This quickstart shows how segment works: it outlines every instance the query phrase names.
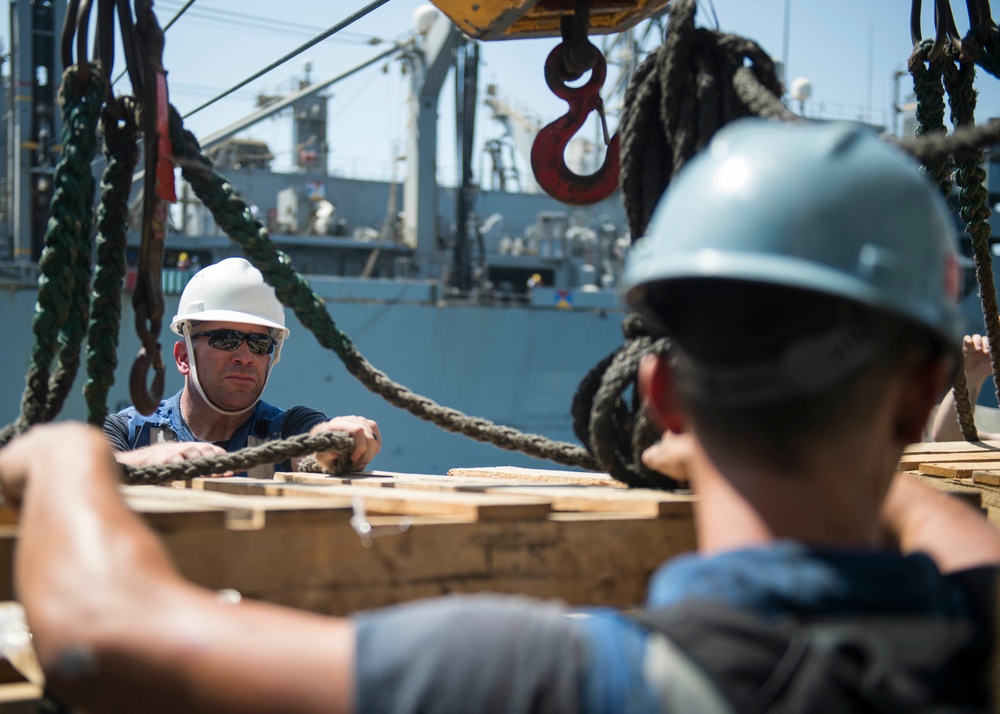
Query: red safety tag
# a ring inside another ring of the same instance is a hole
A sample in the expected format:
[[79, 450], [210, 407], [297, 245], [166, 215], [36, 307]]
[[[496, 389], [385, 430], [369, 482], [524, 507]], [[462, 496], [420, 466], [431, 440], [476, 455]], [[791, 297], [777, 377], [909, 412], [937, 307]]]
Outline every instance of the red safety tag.
[[169, 137], [168, 93], [165, 73], [161, 70], [156, 72], [157, 110], [156, 127], [158, 135], [156, 175], [156, 193], [158, 198], [172, 203], [176, 201], [172, 144]]

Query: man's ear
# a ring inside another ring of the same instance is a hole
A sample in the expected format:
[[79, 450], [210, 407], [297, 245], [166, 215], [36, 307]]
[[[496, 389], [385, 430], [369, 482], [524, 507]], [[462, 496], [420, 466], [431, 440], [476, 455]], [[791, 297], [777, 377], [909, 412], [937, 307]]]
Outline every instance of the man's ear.
[[653, 422], [660, 431], [668, 431], [676, 433], [684, 433], [686, 429], [680, 401], [675, 388], [675, 376], [668, 356], [652, 354], [644, 356], [638, 368], [637, 382], [640, 395]]
[[896, 415], [897, 435], [902, 442], [907, 444], [921, 441], [932, 409], [940, 400], [949, 386], [953, 373], [953, 363], [949, 358], [939, 357], [917, 362], [901, 373], [905, 388], [900, 390], [899, 407]]
[[187, 376], [190, 372], [190, 367], [188, 357], [188, 352], [187, 347], [184, 341], [175, 342], [173, 352], [177, 369], [181, 374]]

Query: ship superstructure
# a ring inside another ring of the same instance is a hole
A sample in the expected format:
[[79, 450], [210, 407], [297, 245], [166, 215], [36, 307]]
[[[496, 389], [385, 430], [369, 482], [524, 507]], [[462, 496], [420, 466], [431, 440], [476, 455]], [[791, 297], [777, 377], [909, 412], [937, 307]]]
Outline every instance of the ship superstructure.
[[[577, 384], [591, 366], [620, 343], [621, 306], [614, 286], [629, 239], [619, 196], [585, 208], [569, 208], [540, 193], [481, 188], [472, 181], [472, 117], [479, 102], [475, 45], [442, 16], [392, 50], [405, 64], [411, 81], [405, 168], [398, 180], [374, 181], [328, 175], [325, 142], [327, 119], [325, 88], [336, 82], [303, 78], [293, 96], [270, 98], [255, 114], [200, 140], [205, 151], [234, 185], [326, 304], [333, 318], [377, 367], [399, 382], [461, 411], [561, 440], [573, 440], [568, 409]], [[13, 51], [12, 76], [20, 78], [10, 111], [7, 218], [32, 216], [31, 222], [7, 220], [6, 227], [1, 320], [13, 346], [0, 360], [9, 377], [0, 391], [0, 419], [15, 419], [31, 348], [37, 258], [47, 214], [28, 209], [47, 206], [46, 183], [59, 156], [51, 139], [59, 130], [52, 79], [61, 75], [52, 19], [62, 17], [65, 0], [51, 3], [52, 17], [19, 0], [11, 3], [12, 35], [21, 38]], [[381, 467], [420, 472], [464, 464], [542, 465], [535, 460], [445, 433], [389, 406], [360, 387], [291, 315], [292, 338], [264, 398], [279, 405], [305, 404], [334, 413], [364, 413], [379, 421], [387, 438]], [[217, 227], [205, 208], [181, 185], [167, 240], [163, 276], [169, 315], [185, 282], [200, 267], [241, 252]], [[456, 186], [440, 187], [436, 179], [438, 95], [453, 74], [460, 95], [457, 139], [464, 164]], [[297, 159], [291, 172], [272, 172], [268, 145], [239, 136], [243, 128], [286, 109], [290, 112]], [[112, 410], [128, 405], [127, 372], [138, 347], [126, 294], [117, 378], [108, 400]], [[60, 417], [82, 418], [85, 413], [79, 389], [73, 391]], [[166, 393], [180, 388], [180, 377], [168, 364]], [[138, 254], [139, 233], [129, 233], [130, 263]], [[27, 73], [41, 55], [52, 69]], [[135, 194], [136, 215], [142, 198]]]

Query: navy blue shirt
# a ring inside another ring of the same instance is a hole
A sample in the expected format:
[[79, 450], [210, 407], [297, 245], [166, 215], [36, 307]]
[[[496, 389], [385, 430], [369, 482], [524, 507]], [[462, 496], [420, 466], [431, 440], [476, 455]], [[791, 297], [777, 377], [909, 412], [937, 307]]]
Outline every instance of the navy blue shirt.
[[[102, 429], [115, 451], [132, 450], [150, 445], [152, 431], [157, 430], [168, 432], [174, 440], [184, 442], [197, 441], [183, 417], [180, 406], [181, 391], [161, 403], [152, 415], [144, 416], [131, 406], [117, 413], [107, 416]], [[259, 400], [245, 420], [226, 442], [212, 442], [229, 452], [260, 442], [281, 439], [308, 432], [316, 425], [329, 420], [325, 414], [307, 407], [299, 406], [284, 410]], [[278, 470], [290, 470], [290, 460], [277, 465]]]

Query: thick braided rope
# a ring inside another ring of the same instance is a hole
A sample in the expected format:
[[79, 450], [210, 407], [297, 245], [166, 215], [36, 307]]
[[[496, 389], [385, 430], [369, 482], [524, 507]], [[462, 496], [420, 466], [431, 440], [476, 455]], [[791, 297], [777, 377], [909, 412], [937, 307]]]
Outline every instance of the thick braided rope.
[[[926, 39], [915, 47], [908, 61], [908, 70], [913, 79], [917, 104], [915, 113], [917, 121], [916, 137], [924, 137], [938, 135], [944, 136], [947, 132], [944, 121], [945, 115], [945, 91], [942, 81], [946, 63], [951, 63], [950, 59], [942, 57], [932, 61], [928, 60], [933, 43]], [[950, 194], [952, 185], [950, 156], [945, 156], [937, 161], [925, 161], [923, 171], [937, 183], [946, 199]]]
[[[72, 178], [79, 184], [73, 205], [66, 208], [76, 209], [66, 217], [70, 220], [69, 230], [71, 282], [63, 288], [70, 301], [68, 319], [60, 329], [58, 362], [49, 384], [43, 421], [50, 421], [58, 415], [75, 379], [79, 366], [82, 342], [86, 334], [89, 319], [92, 245], [93, 235], [93, 207], [95, 184], [90, 166], [96, 153], [96, 127], [107, 85], [106, 80], [101, 72], [91, 72], [91, 79], [81, 97], [64, 97], [63, 101], [81, 105], [79, 112], [83, 115], [79, 124], [81, 130], [80, 141], [63, 150], [69, 153], [73, 169]], [[74, 80], [64, 84], [63, 93], [69, 87], [76, 89]], [[53, 199], [53, 219], [57, 216]]]
[[[932, 62], [929, 58], [934, 43], [928, 40], [916, 45], [908, 61], [908, 70], [913, 79], [917, 105], [915, 114], [917, 119], [916, 136], [922, 137], [946, 134], [945, 117], [945, 91], [943, 77], [949, 65], [954, 69], [954, 63], [950, 58], [940, 57]], [[978, 440], [978, 432], [975, 426], [974, 413], [965, 378], [960, 369], [952, 388], [958, 421], [963, 438], [969, 441]], [[921, 170], [936, 182], [945, 198], [949, 197], [952, 188], [951, 157], [947, 156], [938, 161], [925, 163]]]
[[[671, 478], [649, 470], [641, 462], [641, 453], [659, 438], [649, 425], [637, 394], [636, 375], [638, 364], [646, 354], [666, 352], [666, 339], [652, 337], [646, 323], [637, 315], [628, 315], [623, 323], [624, 344], [599, 362], [583, 379], [574, 396], [571, 410], [574, 432], [579, 440], [588, 446], [600, 468], [629, 486], [655, 488], [667, 490], [676, 488], [679, 484]], [[632, 389], [631, 404], [627, 403], [625, 392]]]
[[[985, 187], [986, 173], [982, 167], [983, 151], [977, 150], [956, 155], [958, 166], [956, 181], [960, 189], [960, 213], [971, 239], [984, 321], [990, 344], [1000, 345], [1000, 322], [989, 241], [992, 232], [989, 222], [991, 211], [988, 205], [988, 195]], [[951, 107], [953, 124], [958, 127], [975, 125], [974, 114], [977, 98], [974, 87], [975, 65], [970, 62], [949, 62], [944, 73], [944, 79]], [[991, 360], [994, 376], [995, 393], [1000, 397], [1000, 356], [991, 352]]]
[[1000, 142], [1000, 120], [985, 124], [957, 129], [948, 135], [932, 135], [896, 140], [895, 143], [903, 150], [925, 165], [945, 160], [950, 156], [978, 149], [990, 147]]
[[348, 457], [354, 447], [354, 440], [345, 432], [321, 432], [314, 434], [302, 434], [278, 441], [269, 441], [263, 444], [209, 457], [202, 457], [169, 464], [149, 466], [139, 468], [129, 467], [124, 468], [123, 482], [134, 485], [152, 485], [177, 480], [228, 472], [242, 472], [259, 465], [279, 463], [285, 460], [318, 452], [336, 451], [343, 457], [337, 460], [337, 474], [350, 473], [351, 467]]
[[[49, 420], [57, 414], [72, 383], [78, 365], [80, 345], [86, 322], [85, 309], [73, 308], [73, 302], [87, 302], [77, 291], [89, 287], [89, 238], [91, 229], [94, 184], [90, 169], [96, 146], [96, 125], [106, 85], [97, 68], [91, 67], [91, 81], [81, 90], [74, 67], [65, 71], [61, 90], [63, 111], [63, 155], [55, 169], [51, 216], [47, 225], [39, 268], [38, 300], [32, 327], [35, 338], [18, 420], [0, 431], [0, 446], [35, 423]], [[59, 362], [50, 380], [50, 368], [59, 342]], [[87, 253], [85, 266], [81, 251]]]
[[622, 146], [621, 176], [623, 199], [633, 241], [643, 235], [654, 208], [676, 172], [711, 140], [717, 130], [730, 121], [749, 115], [794, 120], [798, 118], [780, 103], [781, 87], [772, 61], [765, 51], [751, 40], [694, 26], [696, 2], [692, 0], [675, 0], [669, 7], [670, 19], [663, 45], [643, 61], [626, 90], [621, 126]]
[[589, 445], [590, 441], [590, 418], [593, 407], [594, 398], [601, 385], [602, 376], [623, 347], [619, 347], [606, 356], [588, 371], [578, 386], [573, 399], [571, 407], [572, 422], [574, 434], [582, 444]]
[[230, 237], [241, 245], [248, 260], [260, 270], [283, 304], [292, 308], [301, 322], [316, 335], [318, 342], [338, 355], [350, 373], [369, 389], [394, 405], [450, 431], [509, 450], [515, 450], [564, 465], [594, 469], [596, 464], [584, 448], [569, 443], [553, 441], [540, 435], [523, 433], [513, 428], [496, 425], [485, 419], [467, 416], [456, 410], [442, 406], [397, 384], [365, 360], [333, 322], [322, 300], [295, 271], [288, 256], [277, 248], [260, 222], [253, 219], [248, 207], [236, 194], [231, 185], [214, 171], [209, 160], [203, 156], [193, 135], [183, 129], [179, 116], [171, 111], [171, 137], [175, 153], [184, 176], [200, 199], [211, 211], [217, 223]]
[[995, 29], [990, 32], [985, 45], [980, 41], [975, 30], [971, 30], [963, 39], [961, 45], [961, 51], [962, 57], [978, 65], [995, 77], [1000, 78], [1000, 34]]
[[[622, 126], [622, 187], [623, 199], [633, 241], [644, 234], [653, 211], [670, 182], [691, 157], [705, 147], [718, 130], [728, 122], [750, 115], [787, 120], [799, 120], [780, 101], [782, 90], [772, 60], [756, 43], [741, 37], [695, 27], [695, 0], [675, 0], [669, 7], [670, 19], [663, 45], [642, 63], [626, 90]], [[641, 452], [657, 438], [635, 397], [636, 369], [644, 354], [666, 350], [666, 340], [654, 339], [633, 315], [622, 325], [627, 337], [624, 346], [593, 368], [578, 388], [572, 408], [575, 433], [594, 455], [600, 467], [628, 485], [637, 487], [676, 488], [679, 484], [668, 477], [648, 471], [641, 461]], [[632, 408], [627, 407], [623, 395], [630, 387], [633, 391]]]
[[[954, 399], [956, 404], [956, 411], [961, 434], [966, 441], [979, 441], [978, 431], [975, 425], [974, 412], [970, 399], [968, 385], [964, 370], [962, 367], [956, 370], [952, 386]], [[964, 400], [959, 399], [964, 395]]]
[[641, 463], [641, 453], [654, 442], [642, 416], [642, 408], [638, 399], [634, 398], [632, 411], [624, 407], [624, 394], [627, 389], [635, 390], [638, 365], [646, 354], [664, 354], [670, 342], [664, 338], [656, 340], [647, 336], [632, 338], [616, 355], [602, 377], [601, 385], [595, 396], [590, 422], [590, 447], [598, 462], [615, 478], [632, 487], [653, 488], [668, 490], [677, 488], [679, 483], [669, 477], [649, 470]]
[[92, 314], [88, 332], [87, 353], [88, 380], [83, 390], [88, 409], [88, 423], [100, 426], [107, 413], [107, 396], [113, 381], [116, 366], [122, 308], [121, 294], [126, 273], [126, 258], [128, 215], [128, 200], [131, 190], [133, 173], [138, 160], [137, 132], [133, 108], [122, 99], [116, 104], [109, 106], [104, 113], [105, 154], [107, 161], [101, 184], [101, 202], [98, 212], [98, 233], [96, 241], [97, 266], [94, 282]]

